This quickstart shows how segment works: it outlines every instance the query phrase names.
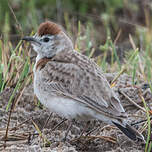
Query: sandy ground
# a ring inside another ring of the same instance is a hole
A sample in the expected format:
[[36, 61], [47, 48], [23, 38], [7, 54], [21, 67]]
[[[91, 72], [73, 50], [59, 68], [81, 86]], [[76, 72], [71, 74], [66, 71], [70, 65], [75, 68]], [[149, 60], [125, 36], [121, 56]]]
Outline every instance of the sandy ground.
[[[96, 121], [92, 121], [88, 126], [82, 137], [78, 139], [81, 133], [86, 127], [86, 123], [82, 122], [75, 121], [68, 135], [66, 142], [62, 142], [61, 140], [64, 136], [68, 126], [70, 122], [66, 121], [58, 127], [54, 129], [52, 129], [64, 119], [57, 115], [48, 111], [48, 109], [41, 106], [40, 107], [36, 106], [33, 91], [32, 84], [25, 89], [25, 90], [22, 96], [11, 115], [9, 127], [8, 138], [7, 142], [4, 142], [4, 138], [8, 121], [9, 116], [9, 112], [6, 112], [5, 109], [13, 89], [8, 88], [1, 94], [0, 99], [0, 151], [11, 152], [42, 152], [40, 151], [51, 152], [88, 152], [144, 152], [144, 145], [140, 142], [135, 143], [131, 141], [115, 127]], [[149, 107], [152, 107], [152, 96], [148, 88], [146, 88], [143, 81], [139, 82], [139, 85], [133, 86], [131, 85], [132, 79], [124, 73], [117, 81], [115, 86], [113, 88], [117, 94], [130, 117], [129, 118], [129, 122], [132, 123], [142, 120], [146, 119], [146, 115], [143, 111], [132, 104], [124, 95], [126, 95], [135, 102], [143, 108], [143, 104], [139, 96], [139, 90], [141, 90], [143, 96]], [[108, 81], [110, 81], [114, 78], [115, 74], [106, 74]], [[143, 127], [144, 123], [139, 123], [141, 124], [135, 126], [140, 132]], [[91, 129], [97, 129], [87, 136], [85, 136]], [[51, 117], [45, 126], [44, 125], [51, 113]], [[146, 139], [146, 130], [142, 132]], [[39, 130], [43, 133], [39, 135]]]

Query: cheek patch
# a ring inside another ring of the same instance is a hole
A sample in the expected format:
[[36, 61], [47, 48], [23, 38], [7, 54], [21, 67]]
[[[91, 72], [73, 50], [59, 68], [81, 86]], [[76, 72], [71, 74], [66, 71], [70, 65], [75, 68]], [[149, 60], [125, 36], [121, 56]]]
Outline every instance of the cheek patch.
[[37, 52], [38, 51], [40, 47], [32, 43], [31, 46], [32, 44], [33, 49]]

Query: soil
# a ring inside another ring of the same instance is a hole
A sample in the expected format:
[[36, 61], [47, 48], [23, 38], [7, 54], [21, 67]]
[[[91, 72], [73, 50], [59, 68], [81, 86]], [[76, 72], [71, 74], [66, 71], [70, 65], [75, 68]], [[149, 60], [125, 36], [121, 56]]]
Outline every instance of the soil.
[[[0, 151], [11, 152], [39, 152], [43, 151], [48, 152], [99, 152], [144, 152], [144, 145], [141, 141], [133, 142], [130, 140], [119, 130], [116, 127], [105, 124], [96, 120], [86, 124], [85, 122], [80, 122], [76, 120], [73, 124], [70, 130], [65, 142], [62, 140], [66, 132], [69, 125], [69, 121], [66, 121], [54, 129], [55, 126], [60, 123], [64, 119], [53, 113], [52, 113], [46, 108], [41, 105], [37, 107], [36, 101], [37, 101], [33, 93], [33, 89], [32, 84], [25, 89], [21, 98], [18, 103], [15, 107], [11, 114], [8, 134], [7, 137], [7, 141], [5, 142], [5, 138], [6, 130], [10, 112], [6, 112], [6, 107], [8, 103], [9, 98], [14, 88], [8, 88], [3, 91], [0, 96]], [[152, 95], [150, 91], [145, 82], [141, 81], [136, 84], [137, 85], [132, 86], [132, 78], [126, 74], [122, 74], [116, 82], [113, 88], [116, 93], [120, 99], [125, 109], [129, 116], [128, 123], [134, 123], [146, 119], [146, 115], [143, 111], [132, 104], [124, 95], [126, 95], [135, 102], [142, 107], [144, 107], [142, 101], [139, 96], [139, 89], [148, 106], [152, 109]], [[117, 74], [105, 74], [110, 83]], [[143, 125], [146, 123], [144, 122], [133, 126], [140, 131], [143, 130]], [[147, 129], [142, 132], [146, 140], [147, 134]], [[95, 129], [96, 129], [87, 136], [86, 135], [89, 131]], [[85, 130], [81, 138], [80, 135], [84, 129]], [[47, 122], [47, 120], [50, 115], [50, 118]]]

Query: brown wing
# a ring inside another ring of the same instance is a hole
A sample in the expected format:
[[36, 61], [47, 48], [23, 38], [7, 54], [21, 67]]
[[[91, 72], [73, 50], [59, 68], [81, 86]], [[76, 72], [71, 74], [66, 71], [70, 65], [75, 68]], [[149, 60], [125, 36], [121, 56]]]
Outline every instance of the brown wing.
[[[79, 54], [76, 55], [76, 60], [75, 60], [71, 58], [71, 62], [65, 56], [65, 62], [62, 57], [62, 61], [57, 58], [48, 62], [47, 62], [46, 66], [42, 69], [41, 70], [43, 73], [42, 78], [45, 85], [49, 85], [50, 91], [50, 92], [54, 92], [59, 95], [63, 95], [69, 98], [72, 98], [100, 112], [109, 113], [107, 114], [118, 116], [122, 115], [121, 111], [122, 112], [124, 112], [119, 100], [116, 98], [114, 94], [102, 72], [93, 61], [90, 60], [86, 57]], [[77, 61], [77, 63], [75, 62], [74, 61]], [[74, 55], [71, 56], [74, 57]]]

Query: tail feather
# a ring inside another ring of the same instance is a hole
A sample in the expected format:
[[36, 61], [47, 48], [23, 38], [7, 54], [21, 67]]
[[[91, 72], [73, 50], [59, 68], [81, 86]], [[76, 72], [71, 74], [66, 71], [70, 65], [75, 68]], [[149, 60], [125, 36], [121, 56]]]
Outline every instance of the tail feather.
[[141, 140], [145, 142], [143, 135], [139, 133], [139, 132], [129, 125], [127, 124], [124, 126], [118, 123], [114, 122], [112, 123], [117, 127], [129, 138], [134, 141]]

